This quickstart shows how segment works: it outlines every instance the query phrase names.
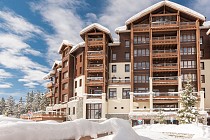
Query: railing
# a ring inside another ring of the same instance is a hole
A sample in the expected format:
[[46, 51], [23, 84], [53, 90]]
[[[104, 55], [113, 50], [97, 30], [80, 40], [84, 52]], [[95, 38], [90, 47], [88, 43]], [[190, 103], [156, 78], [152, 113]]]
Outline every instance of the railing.
[[69, 97], [69, 101], [79, 100], [79, 96], [75, 96], [70, 98]]
[[154, 58], [167, 57], [177, 57], [178, 55], [177, 50], [154, 50], [153, 52], [153, 56]]
[[196, 28], [196, 22], [180, 22], [180, 27], [181, 29], [186, 28]]
[[177, 92], [156, 92], [152, 95], [155, 97], [160, 96], [166, 96], [169, 97], [167, 96], [174, 97], [179, 97], [179, 93]]
[[103, 45], [103, 38], [88, 38], [88, 45], [92, 46], [99, 45]]
[[87, 57], [90, 58], [103, 58], [103, 51], [87, 51]]
[[136, 31], [149, 31], [149, 29], [150, 25], [148, 24], [137, 24], [133, 26], [133, 30]]
[[153, 37], [152, 40], [153, 44], [161, 44], [159, 43], [164, 44], [174, 43], [172, 44], [177, 43], [177, 37], [175, 36], [165, 36], [163, 37]]
[[153, 85], [177, 85], [178, 83], [178, 77], [176, 76], [172, 76], [170, 77], [153, 77]]
[[178, 64], [176, 63], [164, 63], [160, 64], [153, 64], [153, 69], [154, 71], [163, 70], [163, 71], [166, 70], [178, 70], [178, 66], [177, 68]]
[[178, 26], [178, 22], [176, 21], [169, 21], [165, 22], [152, 22], [151, 26], [152, 24], [152, 27], [171, 27]]
[[87, 94], [87, 99], [102, 99], [102, 94]]
[[103, 68], [103, 64], [88, 64], [87, 69], [102, 69]]
[[150, 93], [149, 92], [147, 93], [134, 93], [134, 100], [133, 98], [134, 102], [138, 101], [137, 102], [140, 100], [145, 100], [150, 98]]
[[153, 111], [156, 112], [164, 111], [165, 112], [175, 112], [179, 110], [179, 108], [153, 108]]
[[50, 83], [47, 83], [47, 88], [49, 88], [53, 87], [53, 83], [52, 82], [48, 82]]
[[87, 83], [93, 83], [91, 82], [98, 83], [102, 83], [103, 81], [103, 77], [87, 77]]
[[46, 98], [52, 97], [54, 95], [52, 93], [54, 92], [50, 91], [46, 93]]
[[110, 79], [109, 82], [109, 84], [130, 84], [130, 79]]

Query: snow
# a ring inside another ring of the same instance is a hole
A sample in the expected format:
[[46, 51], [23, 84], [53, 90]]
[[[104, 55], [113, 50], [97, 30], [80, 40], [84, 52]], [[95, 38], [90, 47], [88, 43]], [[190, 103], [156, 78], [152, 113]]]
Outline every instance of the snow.
[[63, 63], [61, 61], [55, 60], [53, 65], [52, 68], [53, 70], [56, 65], [61, 65]]
[[63, 40], [58, 50], [58, 52], [59, 54], [62, 49], [63, 45], [72, 46], [74, 46], [67, 40]]
[[193, 10], [186, 7], [170, 1], [163, 1], [159, 2], [151, 6], [140, 12], [128, 19], [125, 23], [127, 25], [140, 18], [141, 17], [142, 17], [148, 14], [158, 8], [164, 5], [168, 6], [180, 11], [188, 14], [194, 17], [196, 17], [203, 21], [205, 21], [205, 16]]
[[78, 45], [73, 46], [71, 50], [70, 49], [70, 53], [72, 53], [77, 50], [77, 49], [81, 47], [85, 47], [85, 42], [81, 42], [77, 44]]
[[127, 30], [127, 27], [125, 26], [119, 26], [121, 27], [117, 27], [115, 30], [115, 33], [119, 33]]
[[201, 27], [200, 25], [200, 29], [209, 29], [210, 27], [210, 21], [205, 21]]
[[94, 28], [96, 28], [106, 33], [110, 36], [111, 40], [113, 41], [110, 30], [107, 28], [97, 23], [94, 23], [86, 27], [80, 31], [80, 35], [82, 35], [87, 32], [93, 29]]
[[[127, 139], [136, 140], [163, 140], [161, 139], [170, 140], [179, 140], [183, 139], [204, 140], [210, 139], [210, 127], [205, 126], [200, 124], [192, 124], [176, 125], [170, 124], [168, 125], [164, 124], [142, 125], [136, 126], [132, 128], [127, 120], [113, 118], [105, 121], [101, 123], [92, 122], [85, 119], [80, 119], [73, 121], [71, 121], [60, 123], [53, 121], [34, 122], [26, 120], [19, 119], [0, 116], [0, 140], [53, 140], [74, 139], [78, 140], [82, 137], [86, 136], [90, 136], [96, 140], [129, 140]], [[97, 138], [97, 134], [102, 134], [105, 133], [112, 134], [104, 137]]]

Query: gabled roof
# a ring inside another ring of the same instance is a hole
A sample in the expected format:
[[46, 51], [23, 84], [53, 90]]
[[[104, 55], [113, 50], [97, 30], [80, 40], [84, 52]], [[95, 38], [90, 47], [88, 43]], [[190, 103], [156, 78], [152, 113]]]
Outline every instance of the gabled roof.
[[63, 63], [61, 61], [55, 60], [54, 65], [53, 63], [52, 69], [57, 65], [61, 65]]
[[80, 36], [82, 36], [87, 32], [95, 28], [103, 32], [104, 32], [109, 35], [110, 38], [113, 42], [113, 39], [111, 35], [111, 33], [109, 29], [97, 23], [94, 23], [86, 27], [80, 31]]
[[45, 80], [50, 79], [52, 76], [53, 74], [54, 76], [55, 72], [56, 71], [52, 70], [42, 78]]
[[74, 46], [67, 40], [63, 40], [59, 48], [58, 53], [61, 53], [61, 51], [65, 45], [68, 46]]
[[117, 27], [115, 30], [115, 34], [116, 32], [117, 34], [121, 32], [129, 32], [131, 30], [127, 30], [127, 27], [125, 26], [119, 26], [121, 27]]
[[77, 44], [78, 45], [73, 46], [71, 50], [70, 49], [70, 53], [72, 53], [81, 47], [85, 47], [85, 42], [81, 42]]
[[125, 23], [127, 25], [146, 15], [155, 10], [165, 5], [172, 8], [180, 11], [187, 14], [197, 18], [203, 21], [205, 21], [205, 16], [193, 10], [179, 4], [166, 0], [164, 1], [162, 1], [157, 3], [153, 5], [138, 13], [132, 17], [128, 19]]
[[209, 29], [210, 27], [210, 21], [205, 21], [201, 27], [200, 25], [200, 29]]

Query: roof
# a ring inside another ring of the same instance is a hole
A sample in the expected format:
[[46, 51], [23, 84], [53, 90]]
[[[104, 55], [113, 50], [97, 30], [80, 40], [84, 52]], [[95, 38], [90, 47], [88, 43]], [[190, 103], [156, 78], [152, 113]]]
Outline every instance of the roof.
[[61, 65], [63, 63], [61, 61], [55, 60], [54, 65], [53, 63], [52, 69], [57, 65]]
[[155, 10], [163, 6], [164, 5], [166, 5], [167, 6], [175, 9], [188, 14], [199, 19], [203, 21], [205, 21], [205, 16], [193, 10], [181, 5], [167, 0], [168, 1], [164, 0], [166, 1], [162, 1], [155, 4], [151, 6], [140, 12], [128, 19], [125, 23], [127, 25], [146, 15]]
[[205, 21], [201, 27], [200, 25], [200, 29], [209, 29], [210, 27], [210, 21]]
[[209, 29], [206, 34], [209, 35], [210, 33], [210, 29]]
[[97, 28], [99, 30], [104, 32], [109, 35], [110, 39], [113, 41], [110, 30], [107, 28], [97, 23], [94, 23], [90, 25], [81, 30], [80, 33], [81, 36], [87, 32], [95, 28]]
[[81, 42], [77, 44], [78, 45], [73, 46], [71, 50], [70, 49], [70, 53], [72, 53], [81, 47], [85, 47], [85, 42]]
[[69, 46], [74, 46], [67, 40], [63, 40], [59, 48], [58, 52], [60, 53], [62, 49], [64, 46], [64, 45]]
[[116, 32], [117, 34], [121, 32], [129, 32], [131, 30], [127, 30], [127, 27], [125, 26], [119, 26], [121, 27], [117, 27], [115, 30], [115, 34]]
[[45, 80], [50, 79], [52, 75], [56, 74], [55, 73], [55, 72], [56, 71], [52, 70], [42, 78]]

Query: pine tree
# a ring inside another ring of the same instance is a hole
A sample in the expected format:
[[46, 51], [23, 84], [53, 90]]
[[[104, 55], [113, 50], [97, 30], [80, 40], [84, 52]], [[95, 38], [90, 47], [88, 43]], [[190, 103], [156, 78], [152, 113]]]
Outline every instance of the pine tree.
[[22, 97], [21, 97], [17, 105], [16, 106], [17, 109], [15, 114], [17, 118], [20, 118], [20, 115], [25, 113], [24, 105]]
[[11, 96], [9, 96], [6, 102], [6, 114], [9, 115], [14, 115], [14, 110], [15, 112], [14, 108], [15, 110], [15, 101], [13, 97]]
[[191, 83], [191, 80], [189, 79], [188, 78], [187, 83], [185, 86], [185, 90], [181, 94], [181, 100], [180, 98], [182, 106], [182, 107], [178, 112], [178, 119], [180, 124], [186, 124], [191, 123], [196, 121], [196, 116], [198, 116], [198, 112], [195, 107], [197, 101], [197, 97], [193, 95], [193, 87]]
[[25, 111], [25, 113], [28, 113], [28, 111], [32, 111], [32, 104], [34, 96], [33, 90], [30, 94], [30, 92], [27, 93], [26, 98]]
[[47, 105], [48, 107], [48, 102], [45, 94], [42, 94], [41, 97], [40, 106], [40, 110], [46, 110]]
[[6, 105], [5, 100], [2, 96], [2, 99], [0, 101], [0, 115], [5, 114], [5, 107]]
[[40, 110], [39, 105], [40, 107], [41, 97], [41, 96], [39, 92], [38, 92], [34, 94], [34, 98], [32, 104], [33, 111], [39, 111]]

